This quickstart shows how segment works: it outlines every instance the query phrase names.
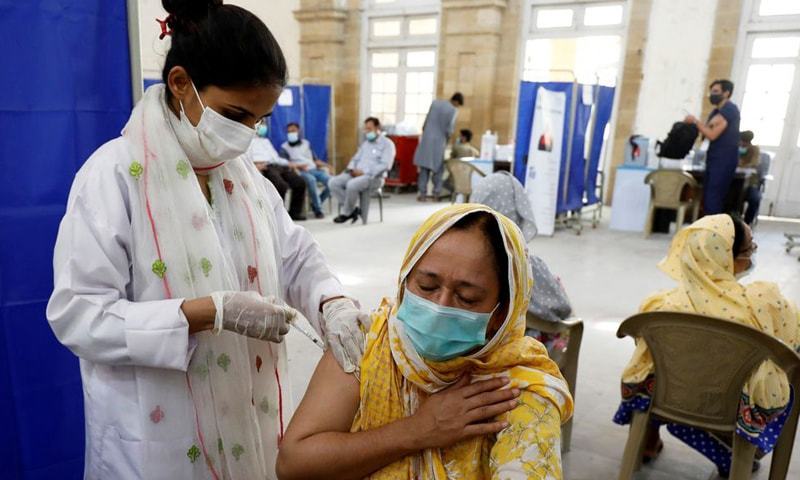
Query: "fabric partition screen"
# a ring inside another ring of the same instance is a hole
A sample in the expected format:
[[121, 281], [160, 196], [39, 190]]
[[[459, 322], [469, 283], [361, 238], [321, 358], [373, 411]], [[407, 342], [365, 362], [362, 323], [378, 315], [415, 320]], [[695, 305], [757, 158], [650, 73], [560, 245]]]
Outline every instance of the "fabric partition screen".
[[84, 443], [83, 397], [77, 358], [56, 340], [45, 318], [45, 307], [53, 286], [52, 259], [54, 241], [73, 177], [82, 164], [97, 147], [118, 135], [132, 109], [126, 0], [0, 0], [0, 156], [3, 166], [0, 178], [0, 453], [0, 477], [18, 479], [78, 479], [83, 477]]
[[604, 135], [611, 118], [614, 103], [615, 87], [597, 86], [596, 105], [596, 114], [592, 137], [592, 143], [590, 147], [590, 153], [586, 179], [586, 189], [587, 205], [593, 205], [603, 200], [598, 198], [596, 187], [599, 162], [603, 153]]
[[[562, 161], [560, 173], [557, 209], [557, 214], [575, 210], [598, 202], [596, 194], [597, 168], [601, 157], [603, 142], [603, 134], [611, 116], [615, 89], [611, 87], [575, 84], [571, 82], [531, 82], [523, 81], [520, 85], [514, 160], [514, 176], [524, 184], [526, 180], [527, 162], [531, 130], [536, 103], [536, 91], [540, 86], [551, 91], [565, 93], [568, 111], [564, 121], [565, 142], [562, 149]], [[588, 167], [586, 160], [586, 143], [593, 107], [595, 111], [595, 119], [592, 127], [591, 144], [589, 148]], [[594, 90], [594, 107], [591, 101], [584, 101], [584, 91]], [[568, 146], [570, 128], [572, 132], [571, 155]], [[573, 105], [573, 89], [578, 97]]]
[[329, 122], [331, 110], [331, 103], [332, 87], [329, 85], [303, 84], [301, 88], [303, 103], [303, 131], [305, 136], [309, 141], [316, 156], [321, 160], [328, 162], [328, 148]]
[[300, 90], [299, 86], [290, 85], [285, 87], [278, 101], [274, 106], [270, 119], [268, 136], [275, 149], [279, 151], [282, 144], [287, 140], [286, 131], [286, 127], [288, 123], [293, 122], [300, 124], [302, 128], [301, 118], [302, 112]]
[[[547, 90], [555, 92], [563, 92], [566, 98], [565, 100], [568, 107], [567, 113], [564, 117], [563, 133], [566, 139], [573, 118], [569, 109], [572, 99], [573, 84], [566, 82], [529, 82], [523, 81], [520, 86], [517, 128], [515, 139], [515, 151], [514, 174], [524, 185], [526, 174], [528, 152], [532, 125], [536, 104], [536, 92], [540, 86]], [[557, 214], [561, 212], [564, 204], [563, 191], [568, 152], [566, 142], [561, 149], [561, 166], [558, 187]]]
[[557, 210], [559, 214], [564, 212], [576, 210], [582, 208], [583, 196], [586, 187], [585, 168], [585, 147], [587, 132], [592, 110], [592, 104], [583, 101], [584, 86], [579, 84], [577, 91], [577, 101], [571, 114], [573, 131], [571, 155], [569, 160], [562, 164], [558, 205]]
[[314, 154], [321, 160], [328, 162], [328, 138], [332, 88], [328, 85], [303, 84], [286, 86], [283, 94], [274, 107], [270, 118], [269, 133], [269, 138], [277, 151], [286, 140], [286, 125], [293, 121], [301, 126], [303, 137], [309, 140]]

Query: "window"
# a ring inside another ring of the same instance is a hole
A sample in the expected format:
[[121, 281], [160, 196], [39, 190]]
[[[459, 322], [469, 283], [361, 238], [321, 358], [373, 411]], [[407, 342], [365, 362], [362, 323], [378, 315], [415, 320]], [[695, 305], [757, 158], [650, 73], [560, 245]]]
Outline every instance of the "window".
[[759, 16], [797, 15], [800, 15], [800, 1], [796, 0], [760, 0], [758, 11]]
[[797, 56], [800, 49], [800, 37], [796, 36], [790, 36], [788, 37], [763, 37], [754, 39], [751, 57], [760, 59], [763, 58], [792, 58]]
[[435, 63], [435, 51], [431, 50], [425, 50], [421, 51], [409, 51], [406, 56], [407, 62], [407, 66], [412, 67], [433, 67]]
[[375, 37], [396, 37], [400, 35], [401, 31], [401, 20], [381, 20], [379, 21], [375, 21], [371, 23], [372, 31], [372, 35]]
[[408, 34], [413, 36], [420, 35], [435, 35], [437, 32], [437, 21], [436, 17], [423, 17], [421, 18], [414, 18], [409, 20], [408, 25]]
[[745, 83], [745, 92], [743, 96], [741, 126], [741, 130], [752, 130], [761, 145], [776, 146], [780, 144], [785, 121], [786, 113], [793, 82], [795, 69], [795, 64], [756, 64], [749, 67]]
[[370, 76], [370, 92], [368, 114], [380, 118], [382, 122], [388, 125], [403, 123], [414, 129], [421, 129], [429, 107], [434, 98], [435, 88], [435, 49], [398, 49], [393, 51], [371, 52], [372, 72]]
[[395, 67], [399, 66], [399, 52], [373, 52], [371, 55], [372, 58], [371, 63], [372, 67], [383, 68], [388, 68]]
[[[534, 7], [529, 38], [526, 42], [523, 66], [523, 79], [531, 81], [571, 81], [576, 78], [581, 83], [609, 85], [616, 85], [621, 57], [624, 22], [624, 5], [621, 1], [612, 3], [577, 3], [565, 6], [542, 8]], [[550, 32], [558, 28], [557, 34]]]
[[434, 72], [408, 72], [406, 75], [405, 94], [404, 111], [404, 119], [406, 123], [413, 125], [421, 129], [423, 123], [428, 110], [434, 98]]
[[606, 5], [602, 6], [590, 6], [585, 8], [583, 24], [586, 26], [597, 26], [618, 25], [622, 24], [624, 10], [622, 5]]
[[557, 28], [570, 27], [573, 22], [574, 9], [543, 9], [537, 11], [536, 18], [536, 26], [538, 29]]
[[740, 130], [753, 130], [755, 142], [763, 152], [771, 154], [776, 160], [770, 167], [771, 180], [766, 182], [761, 211], [770, 215], [794, 217], [800, 216], [800, 125], [800, 111], [795, 107], [800, 100], [800, 0], [751, 0], [747, 2], [752, 8], [742, 25], [738, 35], [737, 56], [734, 67], [736, 86], [734, 90], [734, 100], [741, 108]]
[[405, 126], [409, 131], [419, 131], [435, 95], [438, 33], [438, 15], [424, 12], [399, 16], [394, 12], [386, 12], [394, 16], [370, 16], [368, 11], [365, 18], [369, 25], [369, 38], [367, 44], [367, 80], [363, 88], [362, 114], [378, 117], [385, 125]]

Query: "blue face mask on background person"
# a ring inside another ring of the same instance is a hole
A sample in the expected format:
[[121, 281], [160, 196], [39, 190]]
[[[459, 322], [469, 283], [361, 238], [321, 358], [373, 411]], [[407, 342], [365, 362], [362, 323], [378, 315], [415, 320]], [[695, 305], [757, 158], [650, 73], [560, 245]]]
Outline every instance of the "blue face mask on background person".
[[260, 124], [257, 129], [257, 135], [261, 138], [266, 138], [268, 134], [268, 128], [266, 124]]
[[739, 147], [739, 154], [740, 156], [744, 156], [747, 152], [747, 147]]
[[377, 133], [373, 131], [370, 131], [365, 134], [367, 140], [369, 141], [373, 141], [377, 138], [378, 134]]
[[288, 142], [293, 144], [298, 142], [299, 140], [299, 133], [297, 132], [288, 132], [287, 135]]
[[426, 359], [434, 361], [444, 361], [457, 357], [486, 343], [486, 331], [494, 310], [488, 313], [478, 313], [451, 307], [442, 306], [413, 294], [406, 287], [402, 301], [397, 313], [397, 318], [404, 324], [406, 333], [419, 355]]

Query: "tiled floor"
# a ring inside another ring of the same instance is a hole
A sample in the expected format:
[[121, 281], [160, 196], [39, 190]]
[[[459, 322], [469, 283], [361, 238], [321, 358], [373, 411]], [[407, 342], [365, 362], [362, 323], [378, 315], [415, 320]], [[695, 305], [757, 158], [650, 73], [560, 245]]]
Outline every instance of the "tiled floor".
[[[596, 230], [586, 229], [580, 237], [568, 231], [558, 231], [554, 237], [538, 237], [529, 245], [562, 279], [572, 300], [575, 311], [586, 323], [579, 367], [572, 449], [564, 458], [566, 479], [575, 480], [615, 479], [628, 429], [612, 424], [611, 419], [619, 400], [619, 375], [633, 348], [631, 339], [617, 339], [615, 333], [620, 321], [636, 312], [639, 303], [646, 295], [658, 289], [670, 287], [671, 281], [655, 267], [669, 245], [668, 235], [656, 235], [646, 240], [638, 234], [609, 231], [606, 222], [611, 211], [606, 210], [606, 221]], [[374, 308], [382, 297], [394, 295], [396, 278], [404, 251], [414, 230], [429, 214], [444, 205], [416, 203], [412, 195], [394, 195], [384, 203], [385, 222], [378, 223], [377, 205], [373, 203], [372, 220], [369, 225], [335, 225], [328, 219], [304, 222], [321, 245], [331, 264], [351, 293], [366, 307]], [[777, 281], [787, 297], [800, 304], [800, 265], [796, 254], [788, 256], [782, 248], [784, 230], [800, 231], [800, 224], [761, 222], [756, 232], [758, 268], [750, 278]], [[714, 467], [702, 457], [664, 432], [665, 450], [653, 466], [645, 466], [636, 478], [657, 480], [718, 478]], [[319, 354], [318, 348], [293, 331], [288, 341], [295, 403], [300, 401]], [[800, 478], [800, 446], [795, 447], [789, 478]], [[755, 479], [766, 479], [770, 457], [766, 457]]]

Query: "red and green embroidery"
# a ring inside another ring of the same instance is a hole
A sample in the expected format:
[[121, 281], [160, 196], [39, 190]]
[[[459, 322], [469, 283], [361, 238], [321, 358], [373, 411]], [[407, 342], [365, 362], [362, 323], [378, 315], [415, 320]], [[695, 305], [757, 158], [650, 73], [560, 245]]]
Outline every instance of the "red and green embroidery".
[[231, 452], [237, 462], [240, 458], [245, 452], [245, 450], [243, 446], [237, 443], [232, 447]]
[[191, 221], [194, 229], [198, 231], [202, 230], [205, 226], [208, 218], [204, 215], [198, 214], [194, 214]]
[[208, 376], [209, 370], [208, 365], [204, 364], [206, 363], [202, 363], [197, 365], [194, 367], [194, 372], [196, 376], [202, 380], [203, 380]]
[[239, 241], [243, 241], [245, 237], [245, 236], [242, 230], [237, 226], [235, 226], [233, 232], [233, 236], [235, 240]]
[[264, 397], [261, 402], [260, 401], [259, 407], [263, 413], [268, 414], [270, 414], [270, 405], [269, 401], [267, 397]]
[[198, 445], [192, 445], [187, 452], [187, 456], [192, 464], [193, 463], [194, 463], [201, 454], [200, 449], [196, 446]]
[[209, 259], [208, 259], [204, 257], [200, 259], [200, 267], [203, 274], [207, 279], [212, 269], [212, 264]]
[[155, 409], [150, 413], [150, 419], [154, 424], [158, 424], [164, 417], [165, 416], [164, 412], [161, 408], [160, 405], [156, 405]]
[[218, 366], [223, 369], [223, 371], [227, 372], [228, 368], [229, 367], [231, 363], [231, 359], [230, 358], [226, 353], [223, 353], [218, 356], [217, 361]]
[[160, 259], [153, 262], [152, 266], [152, 270], [155, 275], [162, 279], [164, 278], [167, 269], [166, 264]]
[[136, 161], [134, 161], [130, 164], [129, 169], [129, 171], [130, 175], [137, 179], [139, 179], [142, 175], [144, 171], [142, 164]]
[[191, 170], [190, 164], [184, 159], [177, 162], [176, 167], [177, 172], [183, 179], [187, 179]]

